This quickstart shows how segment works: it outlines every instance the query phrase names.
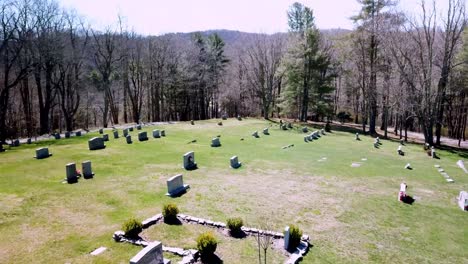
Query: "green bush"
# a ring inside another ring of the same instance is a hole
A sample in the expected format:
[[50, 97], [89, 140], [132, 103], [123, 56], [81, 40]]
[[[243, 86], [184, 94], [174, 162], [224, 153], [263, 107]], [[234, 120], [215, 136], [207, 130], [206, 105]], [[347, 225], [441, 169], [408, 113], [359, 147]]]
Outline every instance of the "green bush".
[[172, 203], [168, 203], [170, 204], [165, 204], [163, 207], [163, 211], [162, 213], [165, 221], [167, 222], [174, 221], [177, 219], [177, 215], [179, 212], [178, 206]]
[[347, 112], [342, 111], [338, 113], [337, 116], [338, 119], [341, 123], [348, 122], [352, 121], [351, 114], [348, 112]]
[[231, 218], [227, 219], [227, 227], [229, 228], [231, 235], [236, 235], [241, 233], [242, 232], [241, 228], [243, 225], [243, 221], [242, 219], [238, 217], [233, 217], [235, 218]]
[[125, 232], [125, 236], [134, 238], [135, 236], [136, 238], [141, 231], [142, 231], [143, 227], [142, 223], [134, 218], [131, 218], [125, 222], [122, 227], [123, 231]]
[[210, 232], [205, 232], [200, 235], [197, 239], [197, 248], [200, 253], [202, 257], [210, 256], [216, 251], [217, 245], [217, 241], [213, 234]]
[[303, 234], [301, 230], [297, 226], [293, 225], [291, 225], [289, 230], [290, 234], [289, 243], [289, 249], [293, 249], [299, 246], [302, 235]]

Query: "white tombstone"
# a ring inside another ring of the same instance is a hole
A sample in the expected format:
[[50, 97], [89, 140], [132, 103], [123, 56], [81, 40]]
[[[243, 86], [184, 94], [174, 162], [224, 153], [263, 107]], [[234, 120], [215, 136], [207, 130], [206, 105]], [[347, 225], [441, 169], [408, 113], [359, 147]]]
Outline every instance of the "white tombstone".
[[160, 130], [156, 129], [152, 131], [153, 137], [156, 138], [160, 138], [161, 137], [160, 132]]
[[436, 154], [434, 146], [432, 146], [431, 149], [431, 156], [432, 158], [436, 158]]
[[132, 264], [171, 264], [170, 260], [167, 260], [163, 258], [163, 252], [162, 243], [158, 241], [153, 241], [144, 248], [133, 257], [131, 258], [129, 263]]
[[192, 150], [191, 152], [187, 152], [183, 157], [183, 165], [186, 170], [193, 170], [197, 168], [197, 164], [195, 161], [194, 153]]
[[290, 235], [290, 227], [288, 226], [286, 226], [284, 232], [284, 249], [288, 250], [289, 249]]
[[95, 150], [104, 149], [105, 147], [103, 138], [96, 137], [92, 137], [88, 142], [89, 148], [91, 150]]
[[406, 182], [405, 184], [404, 182], [400, 184], [400, 190], [398, 196], [398, 201], [401, 201], [402, 197], [405, 197], [406, 195], [406, 191], [407, 187]]
[[146, 131], [141, 131], [143, 132], [139, 132], [138, 135], [138, 140], [141, 141], [146, 141], [148, 140], [147, 133]]
[[412, 168], [411, 169], [411, 164], [409, 163], [407, 163], [404, 168], [407, 169], [411, 170]]
[[399, 155], [404, 155], [404, 153], [402, 149], [402, 145], [399, 145], [397, 151]]
[[189, 185], [183, 183], [183, 175], [181, 174], [177, 174], [179, 175], [174, 176], [167, 180], [167, 183], [168, 193], [165, 195], [170, 196], [176, 196], [183, 192], [185, 192], [189, 187]]
[[376, 137], [375, 141], [378, 143], [380, 143], [380, 141], [379, 137]]
[[40, 148], [36, 149], [36, 157], [34, 158], [38, 159], [42, 159], [47, 158], [53, 155], [51, 153], [50, 155], [48, 148], [42, 147], [44, 148]]
[[463, 161], [462, 160], [458, 160], [460, 161], [457, 161], [457, 165], [466, 173], [468, 173], [468, 171], [465, 166]]
[[356, 133], [355, 136], [355, 140], [360, 140], [359, 135], [359, 133]]
[[166, 136], [165, 131], [166, 130], [161, 130], [160, 133], [162, 137], [165, 137]]
[[258, 131], [254, 131], [256, 132], [252, 133], [252, 136], [256, 138], [259, 138]]
[[132, 140], [130, 135], [128, 135], [125, 137], [126, 139], [127, 144], [132, 144]]
[[68, 184], [75, 183], [78, 181], [78, 176], [76, 170], [76, 164], [74, 163], [68, 163], [66, 166], [66, 174]]
[[238, 157], [237, 156], [233, 156], [230, 160], [230, 164], [232, 168], [236, 169], [240, 167], [241, 167], [241, 162], [238, 161]]
[[221, 146], [220, 139], [217, 137], [216, 137], [212, 139], [211, 147], [219, 147]]
[[458, 198], [458, 204], [461, 209], [465, 211], [468, 211], [468, 192], [464, 191], [461, 191]]
[[263, 130], [263, 134], [265, 135], [269, 135], [269, 129], [268, 128], [264, 128]]
[[102, 136], [103, 141], [109, 141], [109, 135], [107, 134], [103, 134], [103, 138]]
[[84, 179], [88, 179], [93, 178], [94, 174], [92, 171], [91, 162], [92, 161], [86, 161], [82, 162], [82, 172]]
[[118, 130], [114, 130], [113, 133], [114, 139], [118, 139], [119, 137], [119, 135]]

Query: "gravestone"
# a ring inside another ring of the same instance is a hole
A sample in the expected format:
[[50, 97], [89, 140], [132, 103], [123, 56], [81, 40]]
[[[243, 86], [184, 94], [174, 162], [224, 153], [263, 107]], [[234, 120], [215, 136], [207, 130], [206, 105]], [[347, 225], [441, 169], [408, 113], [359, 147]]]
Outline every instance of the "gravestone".
[[78, 180], [78, 175], [76, 169], [76, 164], [74, 163], [68, 163], [66, 166], [66, 171], [67, 183], [72, 184], [72, 183], [76, 183]]
[[15, 141], [14, 139], [13, 146], [18, 147], [20, 146], [20, 142], [19, 139], [16, 139]]
[[141, 124], [138, 124], [137, 126], [137, 130], [141, 130], [142, 129]]
[[119, 137], [119, 135], [118, 130], [114, 130], [113, 133], [114, 139], [118, 139]]
[[191, 152], [187, 152], [183, 157], [183, 165], [186, 170], [193, 170], [197, 168], [197, 164], [195, 161], [194, 153], [192, 150]]
[[31, 144], [32, 143], [32, 139], [30, 138], [27, 139], [27, 144]]
[[407, 163], [404, 168], [407, 169], [412, 170], [411, 164], [409, 163]]
[[128, 128], [124, 128], [126, 129], [123, 129], [123, 136], [126, 137], [127, 137], [127, 136], [129, 132]]
[[70, 133], [71, 132], [67, 131], [65, 133], [65, 138], [70, 138]]
[[189, 185], [185, 184], [183, 184], [183, 175], [181, 174], [177, 174], [179, 175], [174, 176], [167, 180], [167, 183], [168, 193], [165, 195], [170, 196], [176, 196], [186, 191], [189, 187]]
[[126, 139], [127, 144], [132, 144], [132, 140], [130, 135], [128, 135], [125, 137]]
[[252, 133], [252, 136], [256, 138], [259, 138], [258, 131], [254, 131], [256, 132]]
[[129, 126], [129, 131], [132, 132], [133, 132], [134, 129], [132, 125], [130, 128]]
[[293, 128], [292, 124], [288, 122], [287, 126], [290, 130], [291, 129]]
[[376, 142], [374, 142], [374, 148], [379, 148], [379, 144]]
[[165, 137], [165, 135], [166, 137], [165, 130], [161, 130], [161, 132], [160, 132], [162, 137]]
[[82, 172], [84, 179], [89, 179], [94, 177], [92, 176], [96, 175], [92, 172], [91, 161], [83, 161], [82, 164]]
[[380, 140], [379, 137], [376, 137], [375, 140], [376, 143], [380, 144]]
[[288, 250], [289, 249], [290, 235], [290, 227], [288, 226], [286, 226], [284, 232], [284, 249]]
[[172, 262], [171, 261], [163, 258], [163, 252], [162, 243], [158, 241], [154, 241], [150, 243], [133, 257], [130, 260], [130, 264], [169, 264]]
[[153, 137], [156, 138], [160, 138], [161, 137], [160, 132], [160, 130], [156, 129], [152, 131]]
[[99, 129], [99, 134], [103, 134], [103, 129], [101, 129], [103, 128]]
[[432, 146], [431, 149], [431, 156], [432, 158], [436, 158], [437, 156], [436, 157], [436, 152], [434, 146]]
[[222, 120], [227, 120], [227, 115], [223, 115], [222, 118]]
[[138, 140], [141, 141], [146, 141], [148, 140], [147, 133], [146, 131], [141, 131], [143, 132], [139, 132], [138, 135]]
[[287, 130], [287, 125], [285, 124], [281, 124], [280, 127], [282, 130]]
[[92, 137], [88, 142], [88, 145], [90, 150], [95, 150], [104, 149], [105, 147], [103, 138], [96, 137]]
[[303, 133], [308, 133], [308, 128], [307, 127], [303, 127], [302, 130]]
[[400, 145], [404, 145], [404, 139], [400, 139]]
[[458, 198], [458, 204], [461, 209], [465, 211], [468, 211], [468, 192], [464, 191], [461, 191]]
[[463, 161], [462, 160], [458, 160], [460, 161], [457, 161], [457, 165], [466, 173], [468, 173], [468, 171], [465, 166]]
[[47, 158], [53, 155], [51, 153], [50, 155], [48, 148], [42, 147], [44, 148], [40, 148], [36, 149], [36, 157], [34, 158], [38, 159], [42, 159]]
[[238, 121], [242, 121], [242, 117], [239, 115], [238, 114], [237, 119]]
[[61, 140], [61, 136], [60, 133], [55, 133], [54, 135], [55, 139], [59, 140], [60, 138]]
[[325, 130], [323, 129], [320, 130], [321, 134], [321, 135], [325, 135]]
[[358, 141], [360, 140], [359, 135], [359, 133], [356, 133], [355, 136], [355, 140], [359, 140]]
[[314, 131], [312, 134], [312, 138], [316, 140], [317, 139], [319, 139], [319, 136], [318, 131]]
[[78, 138], [79, 137], [82, 135], [81, 132], [82, 131], [79, 131], [75, 132], [75, 134]]
[[222, 122], [218, 122], [218, 125], [221, 126], [224, 124]]
[[216, 138], [213, 138], [211, 143], [211, 147], [219, 147], [221, 146], [220, 139], [218, 137], [214, 137]]
[[404, 156], [404, 151], [403, 153], [402, 147], [403, 146], [399, 145], [397, 151], [399, 155]]
[[230, 160], [230, 166], [235, 169], [236, 169], [240, 167], [241, 167], [241, 162], [238, 161], [238, 157], [237, 156], [233, 156]]
[[307, 135], [308, 136], [304, 136], [304, 142], [309, 142], [309, 136]]
[[268, 128], [264, 128], [263, 130], [263, 134], [266, 135], [271, 135], [269, 133], [269, 129]]
[[102, 138], [104, 142], [105, 141], [109, 141], [109, 135], [107, 134], [103, 134]]
[[190, 121], [191, 125], [195, 125], [194, 120], [192, 120]]
[[400, 184], [400, 190], [398, 196], [398, 200], [400, 201], [404, 201], [402, 200], [406, 197], [406, 193], [407, 187], [406, 182], [405, 184], [404, 182]]

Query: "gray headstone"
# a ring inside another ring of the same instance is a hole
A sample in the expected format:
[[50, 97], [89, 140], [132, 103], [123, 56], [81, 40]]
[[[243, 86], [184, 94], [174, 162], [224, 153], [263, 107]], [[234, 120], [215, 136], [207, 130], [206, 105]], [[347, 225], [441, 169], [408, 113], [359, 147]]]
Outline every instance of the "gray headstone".
[[103, 134], [102, 138], [104, 142], [105, 141], [109, 141], [109, 135], [107, 134]]
[[81, 132], [82, 131], [78, 131], [74, 134], [78, 137], [80, 137], [82, 135]]
[[463, 160], [458, 160], [456, 164], [466, 173], [468, 173], [468, 171], [465, 166]]
[[76, 183], [78, 180], [78, 176], [76, 170], [76, 164], [74, 163], [70, 163], [66, 165], [66, 172], [67, 182], [71, 184], [72, 183]]
[[195, 125], [194, 120], [192, 120], [190, 121], [191, 125], [194, 125], [194, 123]]
[[252, 133], [252, 136], [256, 138], [259, 138], [258, 131], [254, 131], [256, 132]]
[[284, 232], [284, 249], [289, 249], [290, 235], [290, 227], [288, 226], [286, 226]]
[[36, 159], [42, 159], [47, 158], [53, 155], [51, 153], [50, 155], [48, 148], [42, 147], [44, 148], [40, 148], [36, 149]]
[[241, 168], [241, 164], [242, 163], [238, 162], [238, 158], [237, 156], [233, 156], [230, 160], [230, 166], [235, 169], [239, 168], [240, 166]]
[[103, 128], [99, 129], [99, 134], [103, 134], [103, 129], [101, 129]]
[[308, 133], [308, 128], [307, 127], [303, 127], [302, 130], [303, 133]]
[[194, 153], [192, 150], [191, 152], [187, 152], [183, 157], [183, 165], [186, 170], [192, 170], [197, 168], [197, 164], [195, 161]]
[[142, 128], [140, 124], [137, 125], [137, 130], [141, 130]]
[[132, 140], [130, 135], [128, 135], [125, 137], [126, 139], [127, 144], [132, 144]]
[[179, 175], [174, 176], [167, 180], [167, 184], [168, 192], [166, 195], [171, 196], [176, 196], [183, 192], [185, 192], [188, 187], [189, 189], [189, 185], [184, 185], [183, 182], [183, 175], [181, 174], [177, 174]]
[[13, 146], [17, 147], [20, 146], [20, 142], [19, 139], [17, 139], [13, 141]]
[[58, 139], [56, 140], [61, 139], [61, 137], [60, 133], [55, 133], [54, 135], [55, 139]]
[[165, 131], [166, 130], [161, 130], [160, 132], [162, 137], [165, 137], [166, 136]]
[[162, 243], [158, 241], [154, 241], [144, 248], [133, 257], [130, 260], [130, 264], [170, 264], [171, 262], [163, 258], [163, 254]]
[[132, 132], [133, 132], [134, 128], [133, 127], [129, 127], [129, 131]]
[[265, 135], [269, 135], [269, 129], [268, 128], [264, 128], [263, 130], [263, 134]]
[[288, 129], [286, 124], [281, 124], [280, 127], [282, 130], [287, 130]]
[[359, 133], [356, 133], [355, 136], [355, 140], [360, 140], [359, 135]]
[[96, 137], [92, 137], [88, 142], [88, 145], [90, 150], [95, 150], [104, 149], [105, 147], [103, 138]]
[[139, 132], [138, 135], [138, 140], [141, 141], [146, 141], [148, 140], [147, 133], [146, 131], [141, 131], [143, 132]]
[[431, 156], [432, 158], [436, 158], [436, 154], [435, 149], [432, 145], [431, 150]]
[[160, 130], [156, 129], [152, 131], [153, 137], [156, 138], [160, 138], [161, 137], [160, 132]]
[[227, 120], [227, 115], [223, 115], [222, 118], [222, 120]]
[[65, 134], [65, 138], [70, 138], [70, 134], [71, 135], [69, 131], [66, 131]]
[[32, 139], [30, 138], [27, 139], [27, 144], [31, 144], [32, 143]]
[[216, 137], [212, 139], [211, 147], [219, 147], [221, 146], [220, 139], [217, 137]]
[[119, 135], [118, 130], [114, 130], [113, 133], [114, 139], [118, 139], [119, 137]]
[[123, 131], [123, 136], [126, 137], [127, 137], [128, 133], [128, 128], [125, 128]]
[[221, 126], [224, 124], [222, 122], [218, 122], [218, 125]]
[[238, 114], [237, 119], [238, 121], [242, 121], [242, 117], [239, 115]]
[[326, 130], [322, 129], [320, 131], [322, 135], [325, 135], [325, 131]]
[[94, 174], [92, 171], [91, 162], [91, 161], [86, 161], [82, 162], [82, 173], [84, 178], [87, 179], [93, 178]]
[[458, 198], [458, 203], [459, 207], [463, 210], [468, 210], [468, 192], [464, 191], [461, 191]]
[[292, 129], [293, 127], [291, 123], [288, 123], [287, 126], [289, 129]]

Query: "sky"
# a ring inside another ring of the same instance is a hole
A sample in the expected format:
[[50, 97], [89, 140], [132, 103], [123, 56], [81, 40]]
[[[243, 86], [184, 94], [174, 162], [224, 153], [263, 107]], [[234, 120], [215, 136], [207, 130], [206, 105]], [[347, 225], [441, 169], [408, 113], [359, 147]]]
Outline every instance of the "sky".
[[[297, 1], [313, 9], [316, 25], [321, 29], [339, 28], [346, 29], [353, 29], [353, 23], [349, 18], [359, 12], [360, 7], [356, 0], [305, 0], [301, 1], [295, 0], [58, 0], [62, 6], [68, 9], [74, 9], [88, 21], [94, 29], [102, 29], [117, 24], [119, 14], [124, 18], [129, 29], [145, 35], [158, 35], [175, 32], [190, 32], [217, 29], [237, 30], [247, 32], [264, 33], [287, 32], [288, 28], [286, 14], [288, 7]], [[400, 8], [409, 12], [417, 10], [419, 0], [400, 0]], [[448, 0], [437, 0], [436, 2], [443, 3]]]

